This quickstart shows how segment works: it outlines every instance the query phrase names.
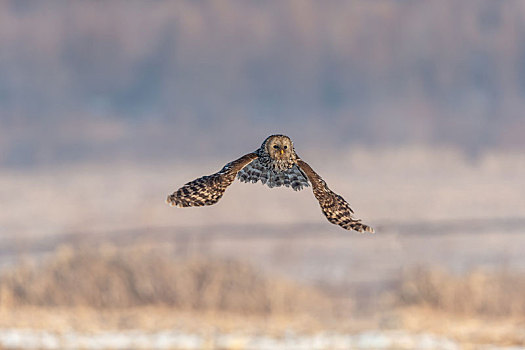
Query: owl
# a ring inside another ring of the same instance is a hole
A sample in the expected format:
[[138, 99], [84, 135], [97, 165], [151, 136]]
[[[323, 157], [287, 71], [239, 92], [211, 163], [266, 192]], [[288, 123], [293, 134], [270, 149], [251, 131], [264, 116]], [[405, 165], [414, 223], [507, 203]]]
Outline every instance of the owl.
[[362, 223], [360, 219], [355, 219], [353, 211], [343, 197], [333, 192], [322, 178], [304, 161], [296, 153], [291, 139], [284, 135], [273, 135], [266, 138], [259, 149], [227, 164], [219, 171], [211, 175], [204, 176], [189, 182], [167, 197], [167, 203], [172, 206], [183, 207], [196, 207], [216, 204], [223, 195], [227, 187], [232, 184], [236, 177], [241, 181], [255, 183], [259, 181], [271, 188], [285, 186], [297, 191], [311, 185], [315, 197], [319, 203], [322, 211], [330, 223], [338, 225], [345, 229], [373, 233], [373, 228]]

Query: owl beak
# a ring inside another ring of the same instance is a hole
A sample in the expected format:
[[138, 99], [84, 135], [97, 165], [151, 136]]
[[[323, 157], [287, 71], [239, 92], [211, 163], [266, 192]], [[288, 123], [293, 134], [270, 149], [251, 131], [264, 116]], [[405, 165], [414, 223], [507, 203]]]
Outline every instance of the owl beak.
[[280, 149], [280, 154], [283, 155], [284, 154], [284, 150], [282, 149]]

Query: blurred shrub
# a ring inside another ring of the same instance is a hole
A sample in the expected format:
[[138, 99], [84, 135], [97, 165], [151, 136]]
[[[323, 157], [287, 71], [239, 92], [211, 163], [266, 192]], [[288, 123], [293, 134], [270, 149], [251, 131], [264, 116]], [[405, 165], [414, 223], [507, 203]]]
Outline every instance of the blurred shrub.
[[410, 270], [403, 275], [398, 295], [400, 303], [404, 305], [411, 305], [426, 306], [446, 312], [458, 313], [471, 315], [502, 316], [523, 316], [525, 312], [525, 274], [506, 270], [490, 271], [476, 270], [464, 275], [454, 275], [436, 268], [425, 268], [419, 267]]
[[115, 249], [101, 249], [89, 251], [77, 251], [66, 247], [58, 250], [52, 257], [39, 264], [23, 263], [5, 272], [0, 279], [0, 307], [10, 307], [19, 305], [52, 306], [84, 306], [98, 308], [123, 308], [148, 305], [163, 305], [183, 310], [220, 311], [253, 314], [306, 313], [317, 315], [328, 315], [332, 310], [331, 302], [315, 290], [289, 281], [267, 276], [247, 264], [231, 260], [202, 258], [180, 260], [166, 253], [138, 249], [122, 251]]

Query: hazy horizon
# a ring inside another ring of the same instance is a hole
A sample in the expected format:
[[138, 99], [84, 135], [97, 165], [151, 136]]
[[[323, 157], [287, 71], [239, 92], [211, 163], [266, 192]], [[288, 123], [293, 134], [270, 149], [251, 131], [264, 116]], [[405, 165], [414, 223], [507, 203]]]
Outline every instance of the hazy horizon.
[[453, 147], [473, 158], [492, 149], [519, 151], [524, 148], [525, 70], [525, 5], [518, 1], [393, 1], [389, 2], [343, 1], [305, 1], [271, 2], [263, 6], [255, 1], [196, 2], [192, 1], [123, 2], [41, 1], [0, 1], [0, 167], [77, 163], [86, 160], [159, 160], [235, 154], [255, 149], [268, 134], [279, 133], [289, 134], [303, 149], [338, 149], [358, 146], [387, 148], [408, 145]]

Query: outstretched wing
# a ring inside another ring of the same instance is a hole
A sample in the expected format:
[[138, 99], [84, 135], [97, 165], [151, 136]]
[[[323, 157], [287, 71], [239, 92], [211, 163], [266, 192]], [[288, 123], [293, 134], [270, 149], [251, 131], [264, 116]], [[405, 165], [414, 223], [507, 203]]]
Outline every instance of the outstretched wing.
[[360, 220], [353, 217], [353, 211], [343, 197], [335, 193], [329, 189], [326, 183], [307, 163], [298, 158], [297, 163], [299, 167], [306, 175], [312, 186], [314, 195], [318, 201], [324, 214], [331, 223], [338, 225], [348, 230], [354, 230], [360, 232], [374, 232], [373, 228], [364, 224]]
[[195, 207], [215, 204], [222, 196], [227, 188], [234, 180], [239, 170], [258, 157], [255, 153], [250, 153], [238, 159], [227, 164], [218, 172], [212, 175], [204, 176], [187, 183], [175, 192], [167, 197], [166, 202], [172, 206], [185, 207]]

